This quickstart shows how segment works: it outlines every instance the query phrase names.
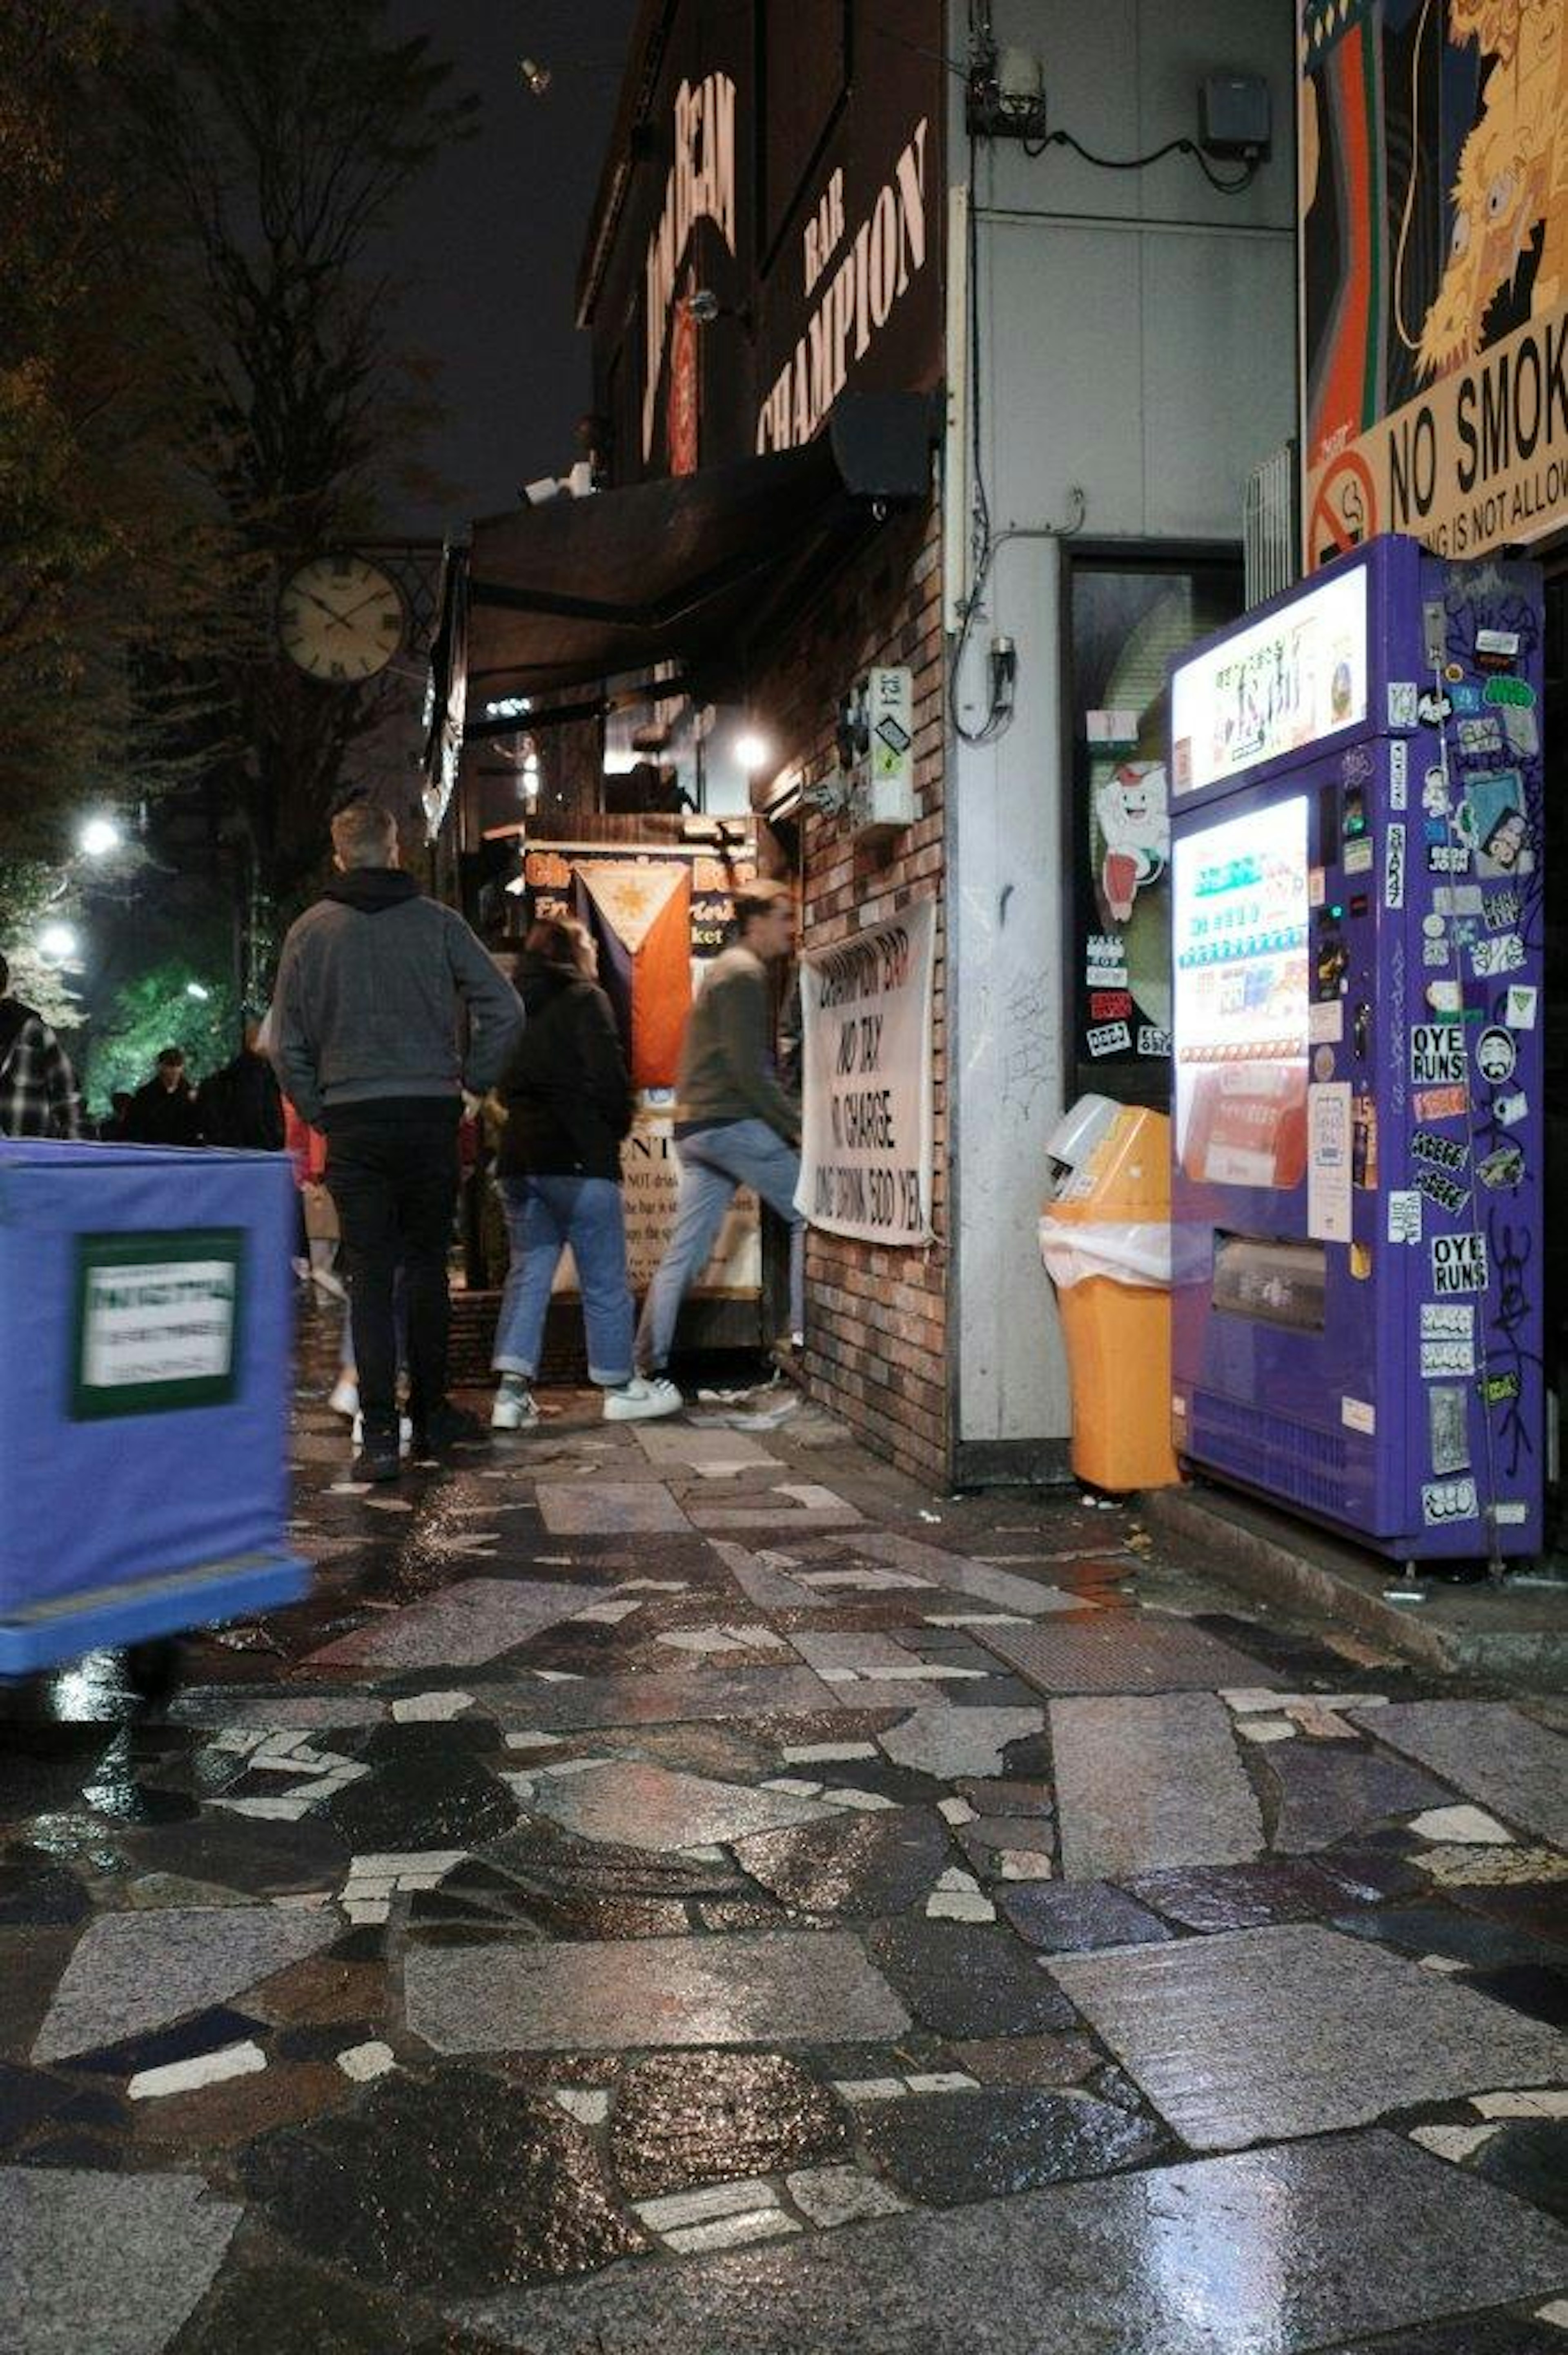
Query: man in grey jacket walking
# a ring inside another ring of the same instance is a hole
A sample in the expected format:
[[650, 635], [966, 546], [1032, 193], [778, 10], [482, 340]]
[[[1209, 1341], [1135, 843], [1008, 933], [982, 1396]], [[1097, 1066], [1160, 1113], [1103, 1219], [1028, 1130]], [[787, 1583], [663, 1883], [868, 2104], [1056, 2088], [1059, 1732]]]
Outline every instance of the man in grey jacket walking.
[[[281, 1087], [302, 1117], [328, 1136], [327, 1186], [337, 1208], [346, 1263], [363, 1424], [355, 1476], [384, 1482], [398, 1476], [394, 1282], [403, 1268], [414, 1452], [425, 1455], [482, 1428], [446, 1401], [450, 1305], [446, 1268], [458, 1184], [457, 1132], [463, 1088], [481, 1095], [500, 1079], [524, 1026], [522, 1005], [461, 916], [428, 898], [399, 867], [396, 822], [387, 811], [362, 799], [339, 811], [331, 826], [338, 878], [291, 929], [283, 946], [269, 1029], [270, 1055]], [[464, 1007], [471, 1028], [466, 1066], [459, 1048], [459, 1023]]]

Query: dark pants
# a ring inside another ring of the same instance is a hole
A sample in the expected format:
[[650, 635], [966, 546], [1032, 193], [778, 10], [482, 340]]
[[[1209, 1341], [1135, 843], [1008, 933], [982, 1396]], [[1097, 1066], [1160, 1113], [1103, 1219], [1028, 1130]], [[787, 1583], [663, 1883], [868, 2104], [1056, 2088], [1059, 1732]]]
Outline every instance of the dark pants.
[[448, 1261], [459, 1176], [457, 1144], [458, 1100], [432, 1099], [386, 1100], [339, 1108], [329, 1116], [326, 1182], [339, 1214], [362, 1412], [366, 1432], [396, 1429], [397, 1348], [393, 1297], [397, 1269], [403, 1269], [407, 1312], [410, 1416], [419, 1427], [445, 1400], [450, 1315]]

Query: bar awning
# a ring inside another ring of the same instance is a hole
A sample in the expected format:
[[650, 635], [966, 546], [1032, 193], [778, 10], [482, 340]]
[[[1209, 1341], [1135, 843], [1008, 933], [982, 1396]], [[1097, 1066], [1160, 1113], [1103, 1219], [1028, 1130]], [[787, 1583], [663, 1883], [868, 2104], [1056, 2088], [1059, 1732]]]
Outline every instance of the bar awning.
[[450, 551], [438, 636], [432, 652], [429, 766], [433, 784], [461, 737], [497, 724], [490, 707], [676, 662], [709, 695], [743, 672], [747, 653], [831, 566], [891, 509], [922, 499], [929, 490], [933, 410], [929, 395], [898, 393], [842, 398], [821, 435], [805, 447], [577, 499], [565, 497], [474, 522], [470, 546]]

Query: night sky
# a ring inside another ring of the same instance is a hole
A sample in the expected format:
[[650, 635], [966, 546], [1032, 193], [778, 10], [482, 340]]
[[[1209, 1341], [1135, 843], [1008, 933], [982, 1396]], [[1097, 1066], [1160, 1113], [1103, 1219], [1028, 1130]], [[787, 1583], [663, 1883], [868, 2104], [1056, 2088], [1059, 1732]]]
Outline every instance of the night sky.
[[[404, 283], [400, 338], [440, 360], [436, 386], [448, 415], [425, 452], [453, 496], [424, 509], [405, 507], [396, 519], [408, 531], [440, 533], [475, 516], [512, 507], [524, 481], [567, 470], [577, 454], [572, 430], [589, 402], [588, 341], [573, 325], [577, 261], [608, 144], [636, 0], [390, 0], [387, 24], [399, 38], [425, 31], [456, 67], [454, 87], [477, 92], [483, 101], [480, 134], [440, 160], [390, 233], [384, 264]], [[552, 83], [542, 99], [529, 94], [517, 69], [524, 55], [551, 69]]]

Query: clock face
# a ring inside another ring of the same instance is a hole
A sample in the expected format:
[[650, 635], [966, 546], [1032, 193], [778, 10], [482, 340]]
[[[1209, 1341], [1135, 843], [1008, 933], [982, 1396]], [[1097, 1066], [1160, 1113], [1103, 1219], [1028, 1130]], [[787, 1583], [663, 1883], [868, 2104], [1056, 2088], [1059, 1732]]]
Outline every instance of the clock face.
[[278, 611], [280, 636], [285, 652], [308, 676], [331, 685], [362, 682], [381, 671], [397, 651], [405, 630], [401, 596], [387, 574], [361, 556], [343, 552], [313, 559], [293, 575], [281, 591]]

